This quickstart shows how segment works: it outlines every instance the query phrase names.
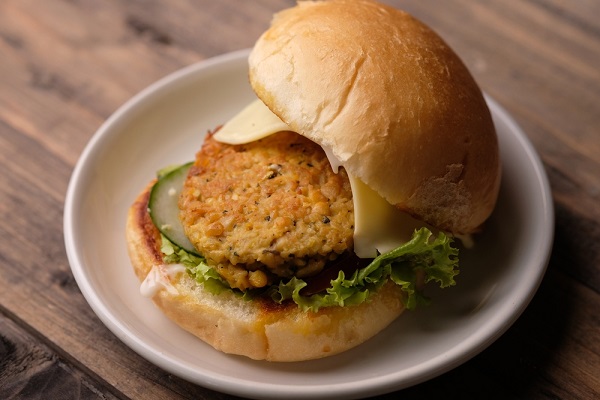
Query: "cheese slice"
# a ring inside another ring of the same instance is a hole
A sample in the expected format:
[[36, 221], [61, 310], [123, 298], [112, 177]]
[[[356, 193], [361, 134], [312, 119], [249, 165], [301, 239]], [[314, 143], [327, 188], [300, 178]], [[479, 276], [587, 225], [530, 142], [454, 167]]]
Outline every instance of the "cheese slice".
[[424, 226], [425, 224], [396, 208], [358, 178], [348, 174], [353, 194], [355, 229], [354, 227], [354, 251], [359, 258], [374, 258], [380, 253], [386, 253], [396, 248], [407, 241], [411, 240], [414, 230]]
[[[355, 226], [354, 233], [354, 250], [359, 258], [373, 258], [379, 253], [387, 252], [410, 240], [415, 229], [423, 226], [423, 222], [417, 220], [393, 206], [359, 179], [348, 174], [350, 181], [353, 195]], [[225, 124], [214, 136], [215, 140], [229, 144], [242, 144], [255, 141], [281, 131], [290, 131], [290, 127], [280, 119], [260, 100], [255, 100]], [[323, 148], [335, 173], [343, 164], [335, 157], [330, 149]]]
[[216, 140], [220, 142], [234, 145], [247, 143], [261, 139], [277, 132], [290, 130], [290, 128], [265, 105], [261, 100], [257, 99], [251, 103], [221, 127], [221, 129], [212, 137]]

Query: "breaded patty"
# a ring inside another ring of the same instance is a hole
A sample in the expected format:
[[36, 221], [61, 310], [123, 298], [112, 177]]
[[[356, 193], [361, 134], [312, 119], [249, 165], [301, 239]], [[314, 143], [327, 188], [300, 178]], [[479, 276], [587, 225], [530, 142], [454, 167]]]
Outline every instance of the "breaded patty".
[[180, 198], [180, 217], [190, 240], [207, 260], [234, 287], [245, 289], [249, 287], [261, 287], [281, 277], [307, 277], [320, 272], [327, 261], [352, 248], [354, 215], [351, 188], [345, 171], [341, 167], [338, 173], [334, 173], [322, 148], [309, 140], [293, 132], [281, 132], [255, 142], [242, 145], [229, 145], [218, 142], [209, 134], [190, 171]]

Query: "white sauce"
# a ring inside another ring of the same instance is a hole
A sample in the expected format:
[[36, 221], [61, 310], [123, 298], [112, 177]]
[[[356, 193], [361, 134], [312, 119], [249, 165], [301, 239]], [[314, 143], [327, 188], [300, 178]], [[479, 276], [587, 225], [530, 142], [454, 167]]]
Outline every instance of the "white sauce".
[[177, 289], [170, 283], [170, 279], [174, 278], [179, 273], [185, 272], [186, 268], [180, 264], [164, 264], [160, 265], [154, 265], [140, 286], [140, 292], [142, 296], [150, 298], [157, 294], [161, 289], [165, 289], [171, 294], [177, 295], [178, 293]]
[[338, 174], [339, 168], [344, 165], [343, 164], [340, 159], [336, 157], [333, 153], [333, 152], [329, 146], [324, 146], [324, 145], [320, 147], [322, 147], [326, 155], [334, 173]]

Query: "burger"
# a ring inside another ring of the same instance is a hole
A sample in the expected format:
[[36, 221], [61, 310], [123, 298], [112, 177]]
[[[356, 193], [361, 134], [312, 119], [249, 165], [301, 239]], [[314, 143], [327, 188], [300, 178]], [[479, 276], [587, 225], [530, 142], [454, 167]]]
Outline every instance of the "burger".
[[258, 99], [205, 136], [194, 161], [158, 171], [157, 178], [148, 184], [130, 208], [126, 229], [129, 254], [142, 291], [175, 323], [222, 352], [268, 361], [301, 361], [333, 355], [355, 347], [377, 334], [404, 312], [428, 303], [425, 293], [427, 285], [453, 286], [458, 272], [458, 251], [466, 251], [495, 207], [500, 181], [499, 151], [495, 129], [482, 92], [461, 60], [437, 34], [407, 13], [369, 0], [299, 1], [295, 7], [276, 13], [268, 30], [259, 38], [249, 56], [249, 81]]

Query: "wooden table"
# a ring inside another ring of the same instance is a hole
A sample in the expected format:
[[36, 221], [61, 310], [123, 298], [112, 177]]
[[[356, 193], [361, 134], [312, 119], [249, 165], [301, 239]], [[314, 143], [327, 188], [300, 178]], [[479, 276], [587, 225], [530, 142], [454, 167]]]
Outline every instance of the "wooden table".
[[[154, 81], [182, 67], [216, 55], [252, 46], [254, 41], [267, 26], [273, 12], [294, 4], [292, 0], [223, 1], [93, 0], [1, 0], [0, 9], [0, 398], [39, 396], [43, 398], [124, 398], [155, 399], [178, 398], [231, 398], [187, 382], [164, 371], [141, 358], [109, 332], [92, 311], [76, 285], [65, 254], [62, 230], [63, 206], [69, 178], [80, 153], [101, 123], [123, 102]], [[600, 50], [600, 2], [591, 0], [471, 1], [435, 1], [400, 0], [388, 2], [409, 11], [441, 33], [466, 62], [481, 86], [513, 115], [537, 148], [549, 175], [556, 208], [556, 235], [548, 272], [530, 306], [508, 332], [474, 359], [442, 376], [404, 391], [403, 398], [598, 398], [600, 394]]]

